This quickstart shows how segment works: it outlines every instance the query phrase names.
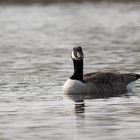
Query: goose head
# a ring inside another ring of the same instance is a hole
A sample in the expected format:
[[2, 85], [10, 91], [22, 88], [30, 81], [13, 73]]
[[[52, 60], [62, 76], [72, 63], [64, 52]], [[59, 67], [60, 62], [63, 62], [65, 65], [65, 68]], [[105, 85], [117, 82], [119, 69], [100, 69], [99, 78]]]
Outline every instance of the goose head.
[[72, 51], [72, 59], [74, 60], [78, 60], [76, 61], [80, 60], [83, 60], [84, 56], [82, 49], [82, 47], [78, 46], [79, 47], [74, 47]]

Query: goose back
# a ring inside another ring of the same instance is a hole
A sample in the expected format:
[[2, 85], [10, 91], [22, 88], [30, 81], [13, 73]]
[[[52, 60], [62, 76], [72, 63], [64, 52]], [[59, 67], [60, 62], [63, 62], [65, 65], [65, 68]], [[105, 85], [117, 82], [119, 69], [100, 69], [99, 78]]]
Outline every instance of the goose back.
[[106, 72], [97, 72], [93, 73], [90, 73], [83, 75], [83, 81], [88, 84], [89, 84], [91, 88], [90, 87], [90, 92], [94, 92], [92, 91], [96, 89], [96, 92], [99, 93], [99, 92], [102, 93], [118, 93], [127, 92], [128, 90], [132, 90], [132, 83], [131, 85], [131, 89], [129, 85], [129, 84], [135, 81], [139, 78], [140, 78], [140, 75], [131, 73], [127, 74], [123, 73], [123, 74], [118, 73]]

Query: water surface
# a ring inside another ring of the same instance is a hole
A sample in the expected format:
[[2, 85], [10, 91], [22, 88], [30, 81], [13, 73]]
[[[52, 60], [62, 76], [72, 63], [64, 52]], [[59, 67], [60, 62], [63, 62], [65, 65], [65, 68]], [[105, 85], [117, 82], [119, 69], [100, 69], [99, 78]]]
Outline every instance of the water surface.
[[139, 3], [120, 4], [110, 3], [85, 3], [81, 4], [68, 4], [41, 6], [42, 5], [18, 6], [5, 6], [0, 5], [0, 93], [0, 138], [7, 140], [26, 140], [32, 139], [36, 140], [43, 139], [62, 139], [69, 140], [74, 139], [89, 140], [93, 139], [100, 140], [125, 140], [140, 139], [140, 95], [140, 81], [137, 81], [134, 96], [103, 99], [88, 100], [84, 101], [86, 105], [84, 113], [75, 113], [72, 105], [66, 109], [63, 99], [62, 86], [65, 81], [73, 73], [73, 68], [71, 58], [71, 51], [74, 46], [79, 45], [83, 46], [85, 57], [84, 72], [91, 72], [101, 70], [108, 70], [126, 72], [134, 72], [139, 73], [140, 61], [140, 24], [140, 8]]

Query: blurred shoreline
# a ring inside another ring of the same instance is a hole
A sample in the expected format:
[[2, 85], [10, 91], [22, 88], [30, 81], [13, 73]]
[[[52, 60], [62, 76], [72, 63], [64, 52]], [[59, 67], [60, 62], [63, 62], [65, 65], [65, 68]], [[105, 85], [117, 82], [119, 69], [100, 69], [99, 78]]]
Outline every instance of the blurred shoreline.
[[122, 2], [127, 3], [131, 2], [131, 3], [135, 2], [139, 2], [139, 0], [132, 0], [134, 1], [130, 0], [0, 0], [0, 4], [31, 4], [38, 3], [43, 4], [58, 3], [68, 3], [73, 2], [77, 3], [88, 2]]

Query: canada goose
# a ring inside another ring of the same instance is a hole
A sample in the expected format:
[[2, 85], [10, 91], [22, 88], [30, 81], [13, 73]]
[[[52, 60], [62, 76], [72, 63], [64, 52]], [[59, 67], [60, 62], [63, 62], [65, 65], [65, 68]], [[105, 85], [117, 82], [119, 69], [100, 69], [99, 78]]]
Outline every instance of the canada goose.
[[[106, 72], [100, 72], [88, 73], [84, 75], [83, 74], [83, 61], [84, 55], [81, 47], [79, 46], [74, 48], [73, 47], [72, 54], [71, 58], [72, 57], [74, 68], [74, 72], [72, 76], [66, 81], [63, 87], [64, 96], [65, 95], [70, 95], [72, 94], [77, 96], [80, 95], [84, 95], [84, 96], [89, 94], [96, 98], [101, 97], [106, 97], [115, 96], [126, 93], [128, 91], [132, 89], [132, 83], [136, 81], [136, 80], [140, 78], [140, 74], [128, 73], [124, 73]], [[83, 97], [82, 98], [83, 100]]]

